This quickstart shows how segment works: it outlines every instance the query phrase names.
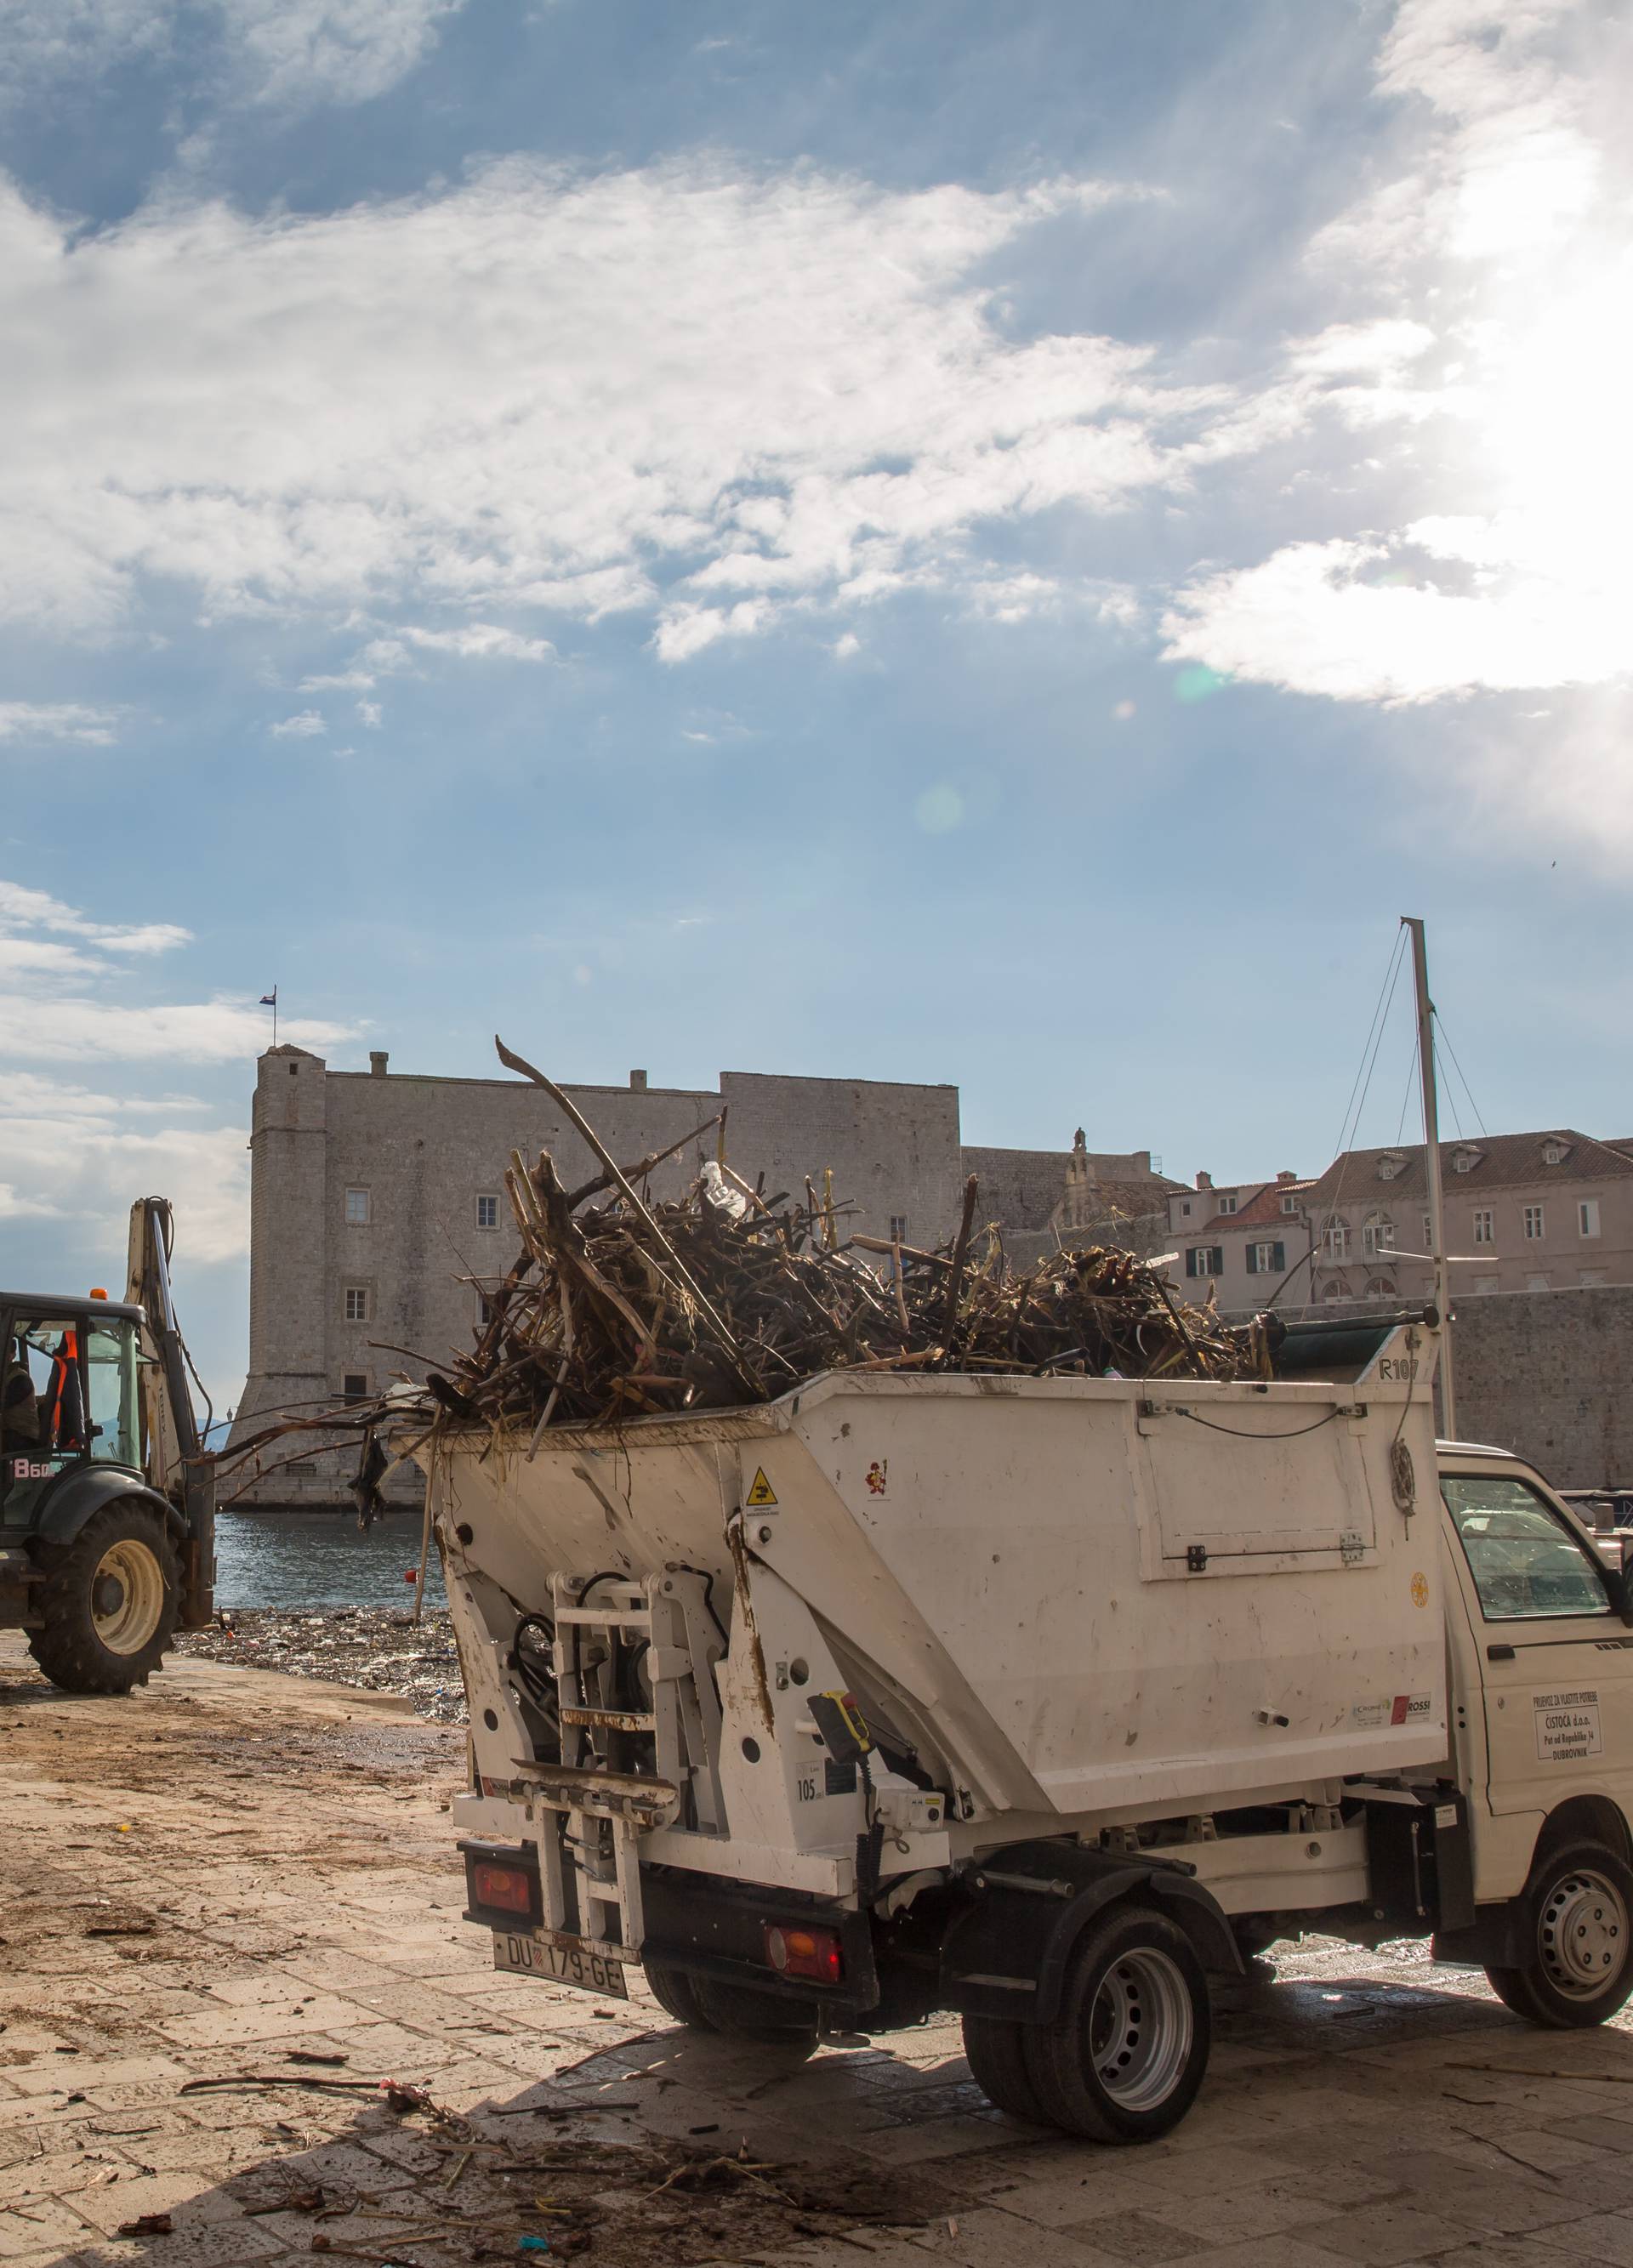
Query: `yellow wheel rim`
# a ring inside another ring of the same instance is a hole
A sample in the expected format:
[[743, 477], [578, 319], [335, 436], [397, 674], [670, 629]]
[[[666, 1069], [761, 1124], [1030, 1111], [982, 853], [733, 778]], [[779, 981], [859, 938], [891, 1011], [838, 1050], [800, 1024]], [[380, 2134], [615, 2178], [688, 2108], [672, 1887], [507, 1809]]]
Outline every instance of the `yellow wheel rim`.
[[124, 1538], [111, 1545], [98, 1564], [91, 1585], [92, 1621], [99, 1641], [109, 1652], [124, 1657], [138, 1653], [150, 1643], [161, 1626], [166, 1600], [166, 1586], [159, 1557], [149, 1545], [135, 1538]]

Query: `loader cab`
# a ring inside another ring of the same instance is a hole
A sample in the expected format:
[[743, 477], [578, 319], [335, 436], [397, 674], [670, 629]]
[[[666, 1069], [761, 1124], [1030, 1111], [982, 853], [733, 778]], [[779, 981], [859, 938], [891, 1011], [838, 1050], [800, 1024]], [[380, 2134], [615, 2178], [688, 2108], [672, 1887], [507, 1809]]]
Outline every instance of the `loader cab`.
[[143, 1469], [137, 1380], [140, 1310], [121, 1303], [0, 1292], [0, 1365], [4, 1395], [0, 1403], [0, 1527], [11, 1537], [38, 1529], [65, 1476], [86, 1469], [115, 1469], [140, 1477]]

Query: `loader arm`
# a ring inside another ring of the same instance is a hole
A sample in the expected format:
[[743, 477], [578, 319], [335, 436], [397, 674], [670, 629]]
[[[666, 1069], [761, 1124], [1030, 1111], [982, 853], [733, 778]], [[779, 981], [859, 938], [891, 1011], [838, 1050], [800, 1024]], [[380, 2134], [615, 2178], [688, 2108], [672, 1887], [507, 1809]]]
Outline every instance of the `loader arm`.
[[130, 1211], [127, 1300], [144, 1310], [141, 1377], [144, 1467], [150, 1485], [170, 1502], [184, 1521], [182, 1628], [204, 1627], [213, 1616], [215, 1484], [214, 1462], [199, 1426], [192, 1396], [188, 1359], [174, 1310], [169, 1269], [174, 1238], [170, 1202], [157, 1197], [137, 1200]]

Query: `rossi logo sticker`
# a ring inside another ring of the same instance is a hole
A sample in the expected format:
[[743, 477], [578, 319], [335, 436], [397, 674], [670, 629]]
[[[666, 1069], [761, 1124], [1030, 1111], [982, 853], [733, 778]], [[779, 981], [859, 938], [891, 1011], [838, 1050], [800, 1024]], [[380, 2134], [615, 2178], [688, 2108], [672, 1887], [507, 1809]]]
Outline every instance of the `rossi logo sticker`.
[[1402, 1694], [1382, 1699], [1375, 1699], [1354, 1705], [1350, 1712], [1352, 1725], [1363, 1729], [1385, 1726], [1400, 1727], [1428, 1721], [1432, 1713], [1432, 1697], [1427, 1694], [1409, 1695]]
[[1600, 1756], [1603, 1753], [1598, 1690], [1582, 1689], [1533, 1695], [1533, 1701], [1537, 1756], [1544, 1764]]

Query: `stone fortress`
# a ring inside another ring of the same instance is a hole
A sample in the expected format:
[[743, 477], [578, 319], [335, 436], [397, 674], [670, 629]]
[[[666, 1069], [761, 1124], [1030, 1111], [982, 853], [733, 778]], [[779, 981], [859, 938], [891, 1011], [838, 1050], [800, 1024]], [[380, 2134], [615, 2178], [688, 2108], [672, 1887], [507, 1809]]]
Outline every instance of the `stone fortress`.
[[[514, 1259], [519, 1244], [502, 1174], [514, 1148], [530, 1161], [548, 1147], [569, 1186], [592, 1177], [597, 1164], [545, 1093], [519, 1079], [401, 1075], [377, 1052], [367, 1072], [333, 1071], [320, 1057], [285, 1044], [260, 1057], [252, 1119], [250, 1369], [228, 1446], [285, 1411], [293, 1416], [370, 1394], [403, 1373], [416, 1379], [472, 1344], [486, 1296]], [[952, 1232], [969, 1173], [980, 1179], [980, 1218], [1001, 1222], [1011, 1255], [1022, 1261], [1054, 1248], [1058, 1232], [1129, 1241], [1132, 1224], [1156, 1219], [1165, 1233], [1167, 1195], [1178, 1186], [1153, 1170], [1149, 1152], [1090, 1153], [1081, 1133], [1070, 1151], [974, 1148], [962, 1143], [957, 1086], [722, 1071], [717, 1088], [655, 1089], [638, 1070], [624, 1087], [573, 1086], [566, 1091], [624, 1165], [675, 1143], [726, 1107], [728, 1156], [741, 1173], [766, 1175], [766, 1194], [795, 1193], [830, 1167], [851, 1229], [932, 1245]], [[321, 1507], [345, 1502], [352, 1450], [302, 1454], [298, 1438], [269, 1452], [267, 1475], [239, 1500], [245, 1508]], [[654, 1196], [679, 1196], [716, 1144], [711, 1130], [652, 1175]], [[419, 1499], [415, 1476], [395, 1475], [389, 1492], [405, 1503]]]

